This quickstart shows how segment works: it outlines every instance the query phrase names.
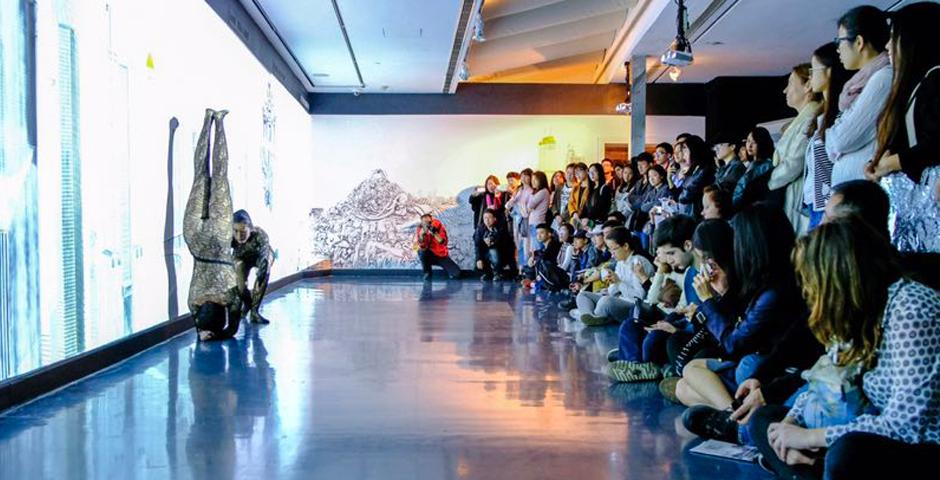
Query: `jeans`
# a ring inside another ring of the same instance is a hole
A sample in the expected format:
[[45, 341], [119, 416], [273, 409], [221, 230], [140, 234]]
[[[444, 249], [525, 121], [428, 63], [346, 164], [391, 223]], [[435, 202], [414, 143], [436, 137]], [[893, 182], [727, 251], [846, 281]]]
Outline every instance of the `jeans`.
[[629, 317], [633, 308], [634, 303], [620, 298], [583, 291], [581, 291], [576, 298], [577, 307], [580, 312], [586, 314], [591, 314], [598, 317], [609, 317], [619, 321], [623, 321]]
[[441, 266], [447, 273], [451, 279], [457, 279], [460, 274], [460, 267], [448, 256], [441, 257], [428, 250], [420, 250], [417, 254], [422, 265], [422, 269], [426, 275], [430, 275], [432, 270], [432, 266], [435, 265]]
[[483, 266], [482, 270], [485, 275], [501, 274], [507, 266], [506, 262], [504, 262], [502, 256], [498, 248], [490, 248], [482, 260]]
[[543, 244], [537, 240], [537, 232], [536, 225], [529, 225], [529, 239], [531, 247], [529, 251], [533, 251], [538, 250], [543, 248]]
[[618, 359], [641, 363], [650, 362], [662, 365], [669, 363], [666, 346], [671, 334], [658, 330], [647, 332], [643, 325], [628, 319], [621, 324], [619, 332], [618, 353]]

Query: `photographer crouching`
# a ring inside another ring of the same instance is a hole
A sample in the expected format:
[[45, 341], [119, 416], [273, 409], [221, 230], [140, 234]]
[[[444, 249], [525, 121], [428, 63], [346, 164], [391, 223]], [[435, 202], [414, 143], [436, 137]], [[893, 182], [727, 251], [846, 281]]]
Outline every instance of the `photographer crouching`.
[[424, 281], [430, 281], [433, 265], [441, 266], [447, 273], [450, 279], [458, 279], [460, 275], [460, 267], [449, 257], [447, 232], [443, 224], [429, 214], [423, 214], [416, 230], [415, 247], [424, 272]]

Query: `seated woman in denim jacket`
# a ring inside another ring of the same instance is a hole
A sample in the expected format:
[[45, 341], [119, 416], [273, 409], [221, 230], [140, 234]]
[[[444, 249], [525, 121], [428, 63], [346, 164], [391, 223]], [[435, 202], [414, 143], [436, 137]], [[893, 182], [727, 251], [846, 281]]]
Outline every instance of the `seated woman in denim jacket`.
[[[806, 313], [800, 298], [789, 257], [794, 241], [794, 233], [782, 210], [766, 204], [756, 204], [745, 209], [734, 218], [734, 264], [732, 272], [724, 272], [727, 278], [723, 280], [715, 273], [718, 269], [714, 262], [702, 262], [712, 267], [701, 271], [695, 280], [695, 289], [702, 303], [698, 310], [704, 314], [706, 330], [715, 338], [723, 353], [722, 359], [695, 359], [685, 366], [676, 391], [679, 400], [687, 406], [706, 405], [724, 411], [732, 406], [732, 393], [736, 390], [739, 379], [749, 378], [763, 356], [771, 351], [793, 322], [805, 321]], [[727, 308], [729, 300], [738, 308]], [[736, 368], [748, 371], [735, 372]]]

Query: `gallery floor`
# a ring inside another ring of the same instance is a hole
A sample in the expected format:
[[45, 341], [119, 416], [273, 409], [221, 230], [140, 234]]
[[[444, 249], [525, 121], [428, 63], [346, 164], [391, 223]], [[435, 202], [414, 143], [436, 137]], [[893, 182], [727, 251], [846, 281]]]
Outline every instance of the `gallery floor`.
[[262, 311], [273, 323], [263, 327], [245, 324], [235, 340], [198, 344], [191, 331], [107, 370], [0, 416], [0, 478], [5, 479], [414, 479], [701, 479], [770, 478], [758, 466], [700, 456], [687, 452], [697, 441], [677, 434], [676, 424], [683, 409], [661, 398], [655, 383], [613, 385], [603, 372], [605, 351], [615, 346], [616, 327], [589, 328], [568, 319], [546, 299], [527, 294], [508, 284], [484, 284], [476, 280], [425, 284], [410, 278], [330, 277], [304, 281], [272, 294]]

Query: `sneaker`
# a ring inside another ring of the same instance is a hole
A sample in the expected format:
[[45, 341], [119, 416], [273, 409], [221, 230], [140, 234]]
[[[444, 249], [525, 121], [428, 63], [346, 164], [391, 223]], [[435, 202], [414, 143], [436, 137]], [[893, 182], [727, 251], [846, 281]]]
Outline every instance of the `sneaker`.
[[590, 314], [581, 314], [580, 319], [585, 325], [590, 326], [600, 326], [605, 325], [612, 322], [611, 321], [610, 317], [601, 317]]
[[618, 382], [637, 382], [655, 380], [660, 379], [661, 371], [658, 365], [648, 362], [644, 363], [618, 360], [608, 364], [608, 377]]
[[574, 320], [580, 320], [582, 313], [576, 308], [569, 310], [569, 316]]
[[730, 411], [723, 411], [704, 405], [698, 405], [688, 408], [682, 415], [683, 424], [686, 429], [702, 438], [713, 439], [735, 444], [739, 444], [738, 435], [738, 424], [730, 419]]
[[680, 405], [681, 403], [676, 394], [676, 388], [680, 377], [670, 376], [663, 379], [658, 386], [661, 395], [669, 401]]
[[607, 352], [606, 358], [607, 358], [608, 363], [616, 361], [620, 360], [619, 359], [619, 348], [614, 348]]

